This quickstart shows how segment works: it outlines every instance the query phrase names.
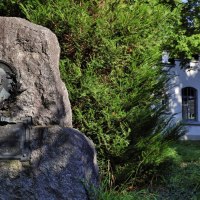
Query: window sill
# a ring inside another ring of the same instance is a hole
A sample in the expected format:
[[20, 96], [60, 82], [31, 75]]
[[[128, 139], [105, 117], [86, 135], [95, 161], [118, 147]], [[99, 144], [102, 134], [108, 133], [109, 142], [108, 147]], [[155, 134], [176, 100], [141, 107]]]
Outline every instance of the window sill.
[[200, 126], [200, 121], [194, 121], [190, 120], [192, 121], [183, 121], [184, 126], [185, 125], [194, 126]]

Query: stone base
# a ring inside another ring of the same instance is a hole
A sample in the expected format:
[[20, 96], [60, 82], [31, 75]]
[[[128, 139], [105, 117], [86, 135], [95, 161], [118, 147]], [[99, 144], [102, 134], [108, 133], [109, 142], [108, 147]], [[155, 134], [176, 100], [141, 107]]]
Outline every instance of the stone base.
[[59, 200], [63, 199], [78, 200], [95, 199], [95, 195], [94, 188], [98, 187], [98, 169], [96, 161], [96, 154], [93, 143], [90, 140], [77, 130], [70, 128], [63, 128], [59, 126], [53, 126], [51, 127], [36, 127], [31, 131], [30, 148], [30, 154], [31, 156], [29, 161], [23, 162], [16, 160], [0, 161], [0, 199], [4, 199], [37, 200]]

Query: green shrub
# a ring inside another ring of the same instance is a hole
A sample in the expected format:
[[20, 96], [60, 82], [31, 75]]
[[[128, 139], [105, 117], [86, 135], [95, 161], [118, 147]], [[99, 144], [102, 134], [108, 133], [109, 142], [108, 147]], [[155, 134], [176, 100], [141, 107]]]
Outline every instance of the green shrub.
[[177, 9], [172, 9], [156, 0], [152, 1], [124, 1], [97, 1], [41, 0], [25, 0], [18, 4], [28, 20], [47, 27], [57, 34], [61, 47], [61, 56], [60, 67], [61, 75], [68, 89], [72, 106], [74, 126], [84, 133], [95, 142], [98, 153], [99, 164], [101, 168], [102, 174], [110, 177], [110, 182], [120, 184], [124, 181], [130, 181], [135, 182], [148, 180], [148, 176], [154, 176], [158, 171], [160, 165], [174, 157], [175, 151], [169, 147], [169, 141], [180, 136], [181, 132], [180, 126], [170, 126], [171, 120], [165, 120], [164, 108], [161, 104], [167, 79], [160, 64], [161, 54], [163, 47], [173, 33], [177, 17]]

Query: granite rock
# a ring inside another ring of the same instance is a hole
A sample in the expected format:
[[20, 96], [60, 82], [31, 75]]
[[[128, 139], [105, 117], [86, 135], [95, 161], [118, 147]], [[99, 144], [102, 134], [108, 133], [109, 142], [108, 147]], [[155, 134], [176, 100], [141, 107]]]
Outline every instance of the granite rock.
[[[32, 23], [24, 19], [12, 17], [0, 17], [0, 60], [10, 65], [12, 69], [16, 74], [17, 87], [15, 93], [14, 102], [9, 103], [8, 108], [4, 109], [4, 113], [0, 112], [3, 115], [9, 115], [9, 117], [19, 118], [26, 116], [31, 116], [33, 120], [34, 125], [48, 125], [55, 124], [67, 127], [72, 127], [72, 114], [67, 90], [64, 84], [60, 78], [59, 63], [60, 47], [56, 36], [49, 29]], [[6, 114], [5, 110], [10, 110]]]
[[[13, 141], [18, 144], [20, 150], [16, 152], [16, 155], [20, 154], [25, 155], [21, 149], [23, 146], [21, 140], [13, 140], [11, 135], [26, 138], [30, 134], [29, 140], [25, 141], [26, 151], [26, 155], [29, 155], [27, 161], [16, 160], [0, 160], [0, 200], [12, 200], [16, 199], [25, 200], [87, 200], [96, 199], [95, 191], [99, 184], [97, 160], [94, 145], [86, 136], [77, 130], [72, 128], [72, 113], [67, 90], [64, 84], [60, 78], [59, 65], [59, 60], [60, 48], [56, 36], [48, 29], [38, 25], [33, 24], [23, 19], [10, 17], [0, 17], [0, 62], [9, 66], [10, 74], [14, 74], [13, 78], [11, 94], [8, 99], [2, 100], [0, 104], [0, 121], [0, 133], [4, 136], [0, 138], [1, 158], [4, 153], [8, 156], [7, 151], [2, 153], [3, 148], [1, 145], [10, 144], [12, 145]], [[28, 117], [32, 118], [32, 122], [26, 127], [17, 125]], [[13, 124], [16, 124], [16, 131], [12, 129]], [[30, 125], [31, 131], [27, 131]], [[5, 132], [9, 130], [11, 133]]]
[[98, 169], [95, 149], [93, 143], [78, 130], [71, 128], [63, 128], [59, 126], [53, 126], [48, 128], [44, 127], [33, 128], [31, 135], [31, 158], [29, 162], [9, 161], [0, 162], [0, 199], [16, 199], [25, 200], [29, 199], [38, 200], [82, 200], [96, 199], [95, 190], [98, 186]]

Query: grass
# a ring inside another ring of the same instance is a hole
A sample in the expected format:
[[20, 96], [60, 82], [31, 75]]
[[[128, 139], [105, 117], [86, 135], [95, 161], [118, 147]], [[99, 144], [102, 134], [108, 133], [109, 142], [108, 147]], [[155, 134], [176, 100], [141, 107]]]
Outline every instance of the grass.
[[119, 192], [112, 190], [111, 191], [103, 192], [99, 194], [98, 200], [156, 200], [157, 198], [157, 194], [151, 193], [149, 191], [145, 190], [136, 191], [128, 192], [124, 190]]
[[174, 145], [174, 148], [176, 148], [178, 154], [176, 163], [173, 166], [169, 171], [168, 174], [166, 171], [165, 180], [165, 186], [162, 190], [158, 191], [160, 195], [158, 199], [168, 200], [183, 200], [196, 200], [200, 199], [200, 141], [181, 141]]
[[144, 190], [128, 192], [124, 189], [117, 191], [112, 190], [108, 191], [103, 190], [99, 192], [99, 199], [102, 200], [200, 200], [200, 141], [180, 141], [173, 146], [176, 150], [178, 154], [177, 155], [176, 161], [172, 167], [165, 171], [165, 172], [160, 183], [160, 185], [156, 185], [156, 187], [150, 188]]
[[193, 162], [200, 161], [200, 141], [181, 141], [175, 145], [175, 147], [179, 155], [181, 156], [182, 162]]

